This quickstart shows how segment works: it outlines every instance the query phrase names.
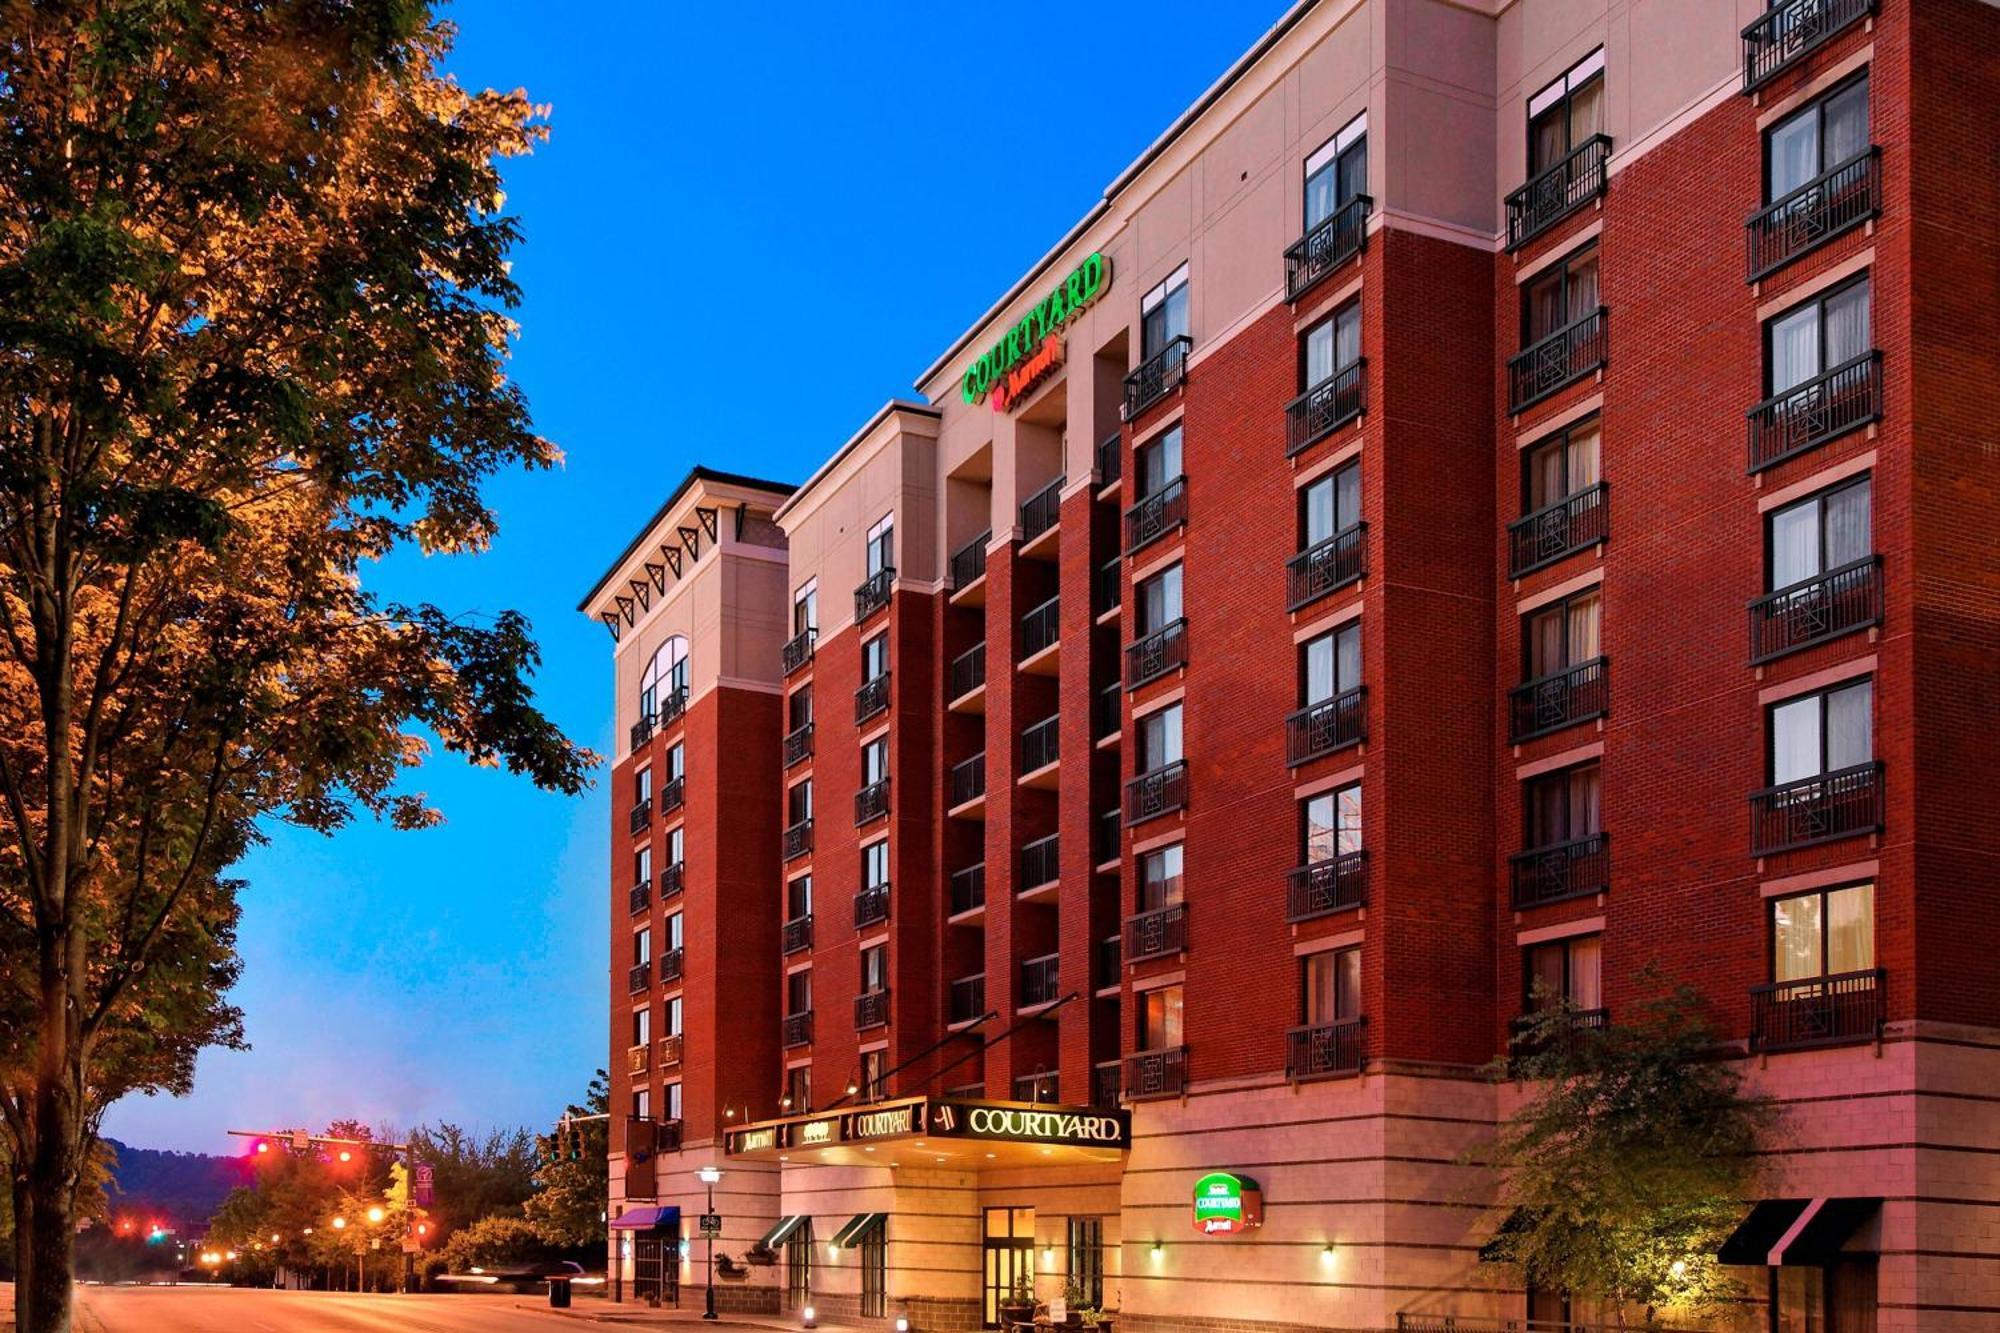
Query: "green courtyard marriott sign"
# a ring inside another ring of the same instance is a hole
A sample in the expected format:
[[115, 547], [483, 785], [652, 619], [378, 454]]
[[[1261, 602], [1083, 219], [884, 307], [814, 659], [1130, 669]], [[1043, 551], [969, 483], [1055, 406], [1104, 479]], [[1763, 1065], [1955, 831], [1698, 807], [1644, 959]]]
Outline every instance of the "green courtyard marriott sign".
[[1096, 300], [1108, 285], [1110, 264], [1100, 251], [1091, 253], [1069, 275], [986, 352], [968, 367], [961, 387], [964, 402], [975, 405], [991, 396], [995, 411], [1005, 411], [1062, 364], [1063, 342], [1059, 332], [1067, 322]]
[[1196, 1182], [1193, 1201], [1195, 1229], [1203, 1235], [1232, 1234], [1260, 1226], [1262, 1221], [1262, 1197], [1260, 1188], [1254, 1179], [1225, 1172], [1213, 1172], [1202, 1177]]

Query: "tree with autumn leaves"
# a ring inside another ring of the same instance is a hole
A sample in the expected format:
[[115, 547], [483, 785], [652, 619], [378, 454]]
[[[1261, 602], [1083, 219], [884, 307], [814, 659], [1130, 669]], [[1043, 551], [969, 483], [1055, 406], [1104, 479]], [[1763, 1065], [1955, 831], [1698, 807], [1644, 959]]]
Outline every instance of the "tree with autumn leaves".
[[481, 488], [497, 470], [556, 462], [505, 370], [517, 293], [506, 264], [518, 227], [504, 210], [499, 164], [541, 138], [539, 114], [522, 93], [466, 92], [439, 71], [452, 34], [423, 0], [0, 0], [0, 681], [0, 1114], [16, 1224], [17, 1323], [33, 1333], [68, 1330], [76, 1198], [104, 1108], [128, 1091], [185, 1089], [202, 1046], [241, 1043], [239, 1016], [222, 998], [235, 972], [236, 862], [274, 819], [329, 833], [360, 813], [418, 829], [440, 818], [406, 778], [434, 746], [564, 793], [582, 789], [594, 758], [564, 737], [532, 699], [536, 646], [518, 614], [475, 620], [374, 596], [362, 579], [370, 564], [406, 543], [446, 554], [482, 549], [496, 529]]

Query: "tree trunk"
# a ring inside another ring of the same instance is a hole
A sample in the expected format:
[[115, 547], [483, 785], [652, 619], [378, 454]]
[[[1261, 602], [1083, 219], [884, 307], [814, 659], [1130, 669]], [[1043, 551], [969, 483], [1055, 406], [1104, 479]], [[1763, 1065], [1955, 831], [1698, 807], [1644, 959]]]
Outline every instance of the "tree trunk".
[[37, 1094], [37, 1149], [29, 1181], [30, 1215], [27, 1228], [30, 1266], [22, 1286], [27, 1292], [26, 1320], [20, 1321], [21, 1333], [70, 1333], [72, 1316], [74, 1239], [74, 1207], [82, 1166], [80, 1102], [68, 1077], [59, 1077], [45, 1082]]
[[33, 1204], [26, 1161], [13, 1162], [10, 1174], [14, 1226], [13, 1243], [15, 1263], [14, 1317], [16, 1328], [24, 1330], [31, 1328], [29, 1296], [33, 1269], [33, 1251], [31, 1243]]

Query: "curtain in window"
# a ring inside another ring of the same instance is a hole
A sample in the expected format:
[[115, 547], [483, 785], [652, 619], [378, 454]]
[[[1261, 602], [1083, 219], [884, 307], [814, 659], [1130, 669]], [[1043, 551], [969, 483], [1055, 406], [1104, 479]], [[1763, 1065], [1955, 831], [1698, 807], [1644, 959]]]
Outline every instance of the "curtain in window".
[[1344, 205], [1367, 191], [1367, 160], [1366, 143], [1365, 139], [1343, 152], [1339, 159], [1337, 168], [1339, 177], [1337, 204]]
[[1599, 656], [1600, 596], [1593, 595], [1570, 602], [1567, 612], [1567, 657], [1563, 665], [1574, 666], [1591, 660]]
[[1339, 162], [1330, 162], [1308, 177], [1305, 184], [1305, 228], [1310, 231], [1334, 212], [1337, 206], [1337, 192], [1339, 188]]
[[1826, 696], [1827, 716], [1826, 730], [1828, 770], [1834, 771], [1869, 762], [1872, 758], [1872, 684], [1865, 682], [1859, 685], [1838, 690]]
[[1303, 961], [1303, 1022], [1308, 1026], [1324, 1026], [1337, 1021], [1338, 1009], [1336, 954], [1330, 951], [1309, 955]]
[[1600, 831], [1601, 772], [1597, 767], [1593, 766], [1571, 774], [1568, 783], [1568, 840], [1576, 840], [1592, 836]]
[[1826, 370], [1862, 355], [1870, 349], [1870, 288], [1868, 283], [1862, 282], [1829, 298], [1826, 303]]
[[1528, 292], [1528, 325], [1525, 341], [1530, 344], [1540, 341], [1565, 323], [1563, 313], [1566, 308], [1561, 277], [1557, 274], [1532, 284]]
[[1818, 505], [1809, 501], [1774, 513], [1771, 520], [1770, 584], [1772, 590], [1783, 588], [1822, 573]]
[[1331, 699], [1335, 691], [1335, 650], [1332, 636], [1324, 636], [1304, 644], [1304, 705], [1315, 705]]
[[1345, 368], [1353, 365], [1361, 356], [1361, 324], [1359, 302], [1347, 306], [1335, 318], [1335, 363], [1337, 368]]
[[1567, 483], [1567, 463], [1565, 446], [1559, 442], [1539, 449], [1530, 456], [1528, 467], [1529, 507], [1531, 513], [1565, 498], [1570, 493]]
[[1826, 504], [1826, 530], [1827, 564], [1830, 569], [1865, 558], [1872, 551], [1871, 510], [1871, 483], [1863, 483], [1842, 489], [1828, 498]]
[[1538, 1011], [1552, 1007], [1564, 995], [1564, 944], [1540, 945], [1529, 952], [1528, 998], [1532, 1009]]
[[1310, 390], [1327, 380], [1334, 372], [1334, 326], [1330, 322], [1317, 325], [1307, 333], [1305, 348], [1305, 387]]
[[1574, 430], [1569, 439], [1566, 453], [1568, 494], [1574, 494], [1597, 484], [1600, 479], [1599, 460], [1600, 429], [1592, 425]]
[[1873, 969], [1875, 963], [1873, 944], [1873, 885], [1869, 884], [1832, 891], [1827, 896], [1827, 972], [1835, 974]]
[[1183, 885], [1182, 864], [1183, 849], [1177, 844], [1141, 858], [1140, 900], [1137, 908], [1142, 911], [1155, 910], [1182, 902]]
[[1565, 324], [1577, 321], [1594, 312], [1599, 305], [1599, 265], [1597, 257], [1594, 253], [1587, 258], [1570, 265], [1567, 287], [1567, 302]]
[[1592, 136], [1601, 132], [1603, 127], [1604, 80], [1595, 79], [1571, 94], [1569, 105], [1569, 148], [1573, 149]]
[[1817, 306], [1810, 306], [1775, 320], [1770, 327], [1770, 380], [1773, 394], [1779, 394], [1815, 377], [1821, 372], [1819, 326], [1819, 310]]
[[1331, 536], [1335, 532], [1336, 482], [1330, 478], [1315, 483], [1305, 491], [1303, 503], [1304, 509], [1304, 544], [1309, 547]]
[[1538, 176], [1567, 154], [1568, 146], [1566, 139], [1567, 125], [1562, 108], [1558, 106], [1531, 121], [1529, 129], [1530, 141], [1530, 176]]
[[1818, 109], [1809, 109], [1774, 127], [1768, 137], [1767, 200], [1776, 201], [1818, 175], [1820, 168]]
[[1824, 109], [1825, 151], [1822, 158], [1822, 170], [1832, 169], [1859, 156], [1868, 147], [1868, 84], [1865, 80], [1829, 98]]
[[1569, 988], [1568, 997], [1577, 1008], [1590, 1010], [1602, 1007], [1601, 975], [1601, 937], [1589, 936], [1569, 941]]
[[1345, 1021], [1359, 1016], [1361, 1012], [1360, 982], [1361, 984], [1360, 951], [1357, 947], [1339, 951], [1335, 956], [1336, 985], [1335, 1004], [1336, 1021]]
[[1360, 470], [1358, 466], [1349, 466], [1341, 469], [1335, 476], [1334, 481], [1336, 493], [1336, 530], [1343, 530], [1360, 522]]
[[1176, 705], [1142, 719], [1140, 732], [1141, 746], [1140, 760], [1145, 771], [1152, 771], [1178, 761], [1182, 758], [1181, 708]]
[[1773, 782], [1780, 785], [1814, 776], [1823, 771], [1821, 761], [1820, 698], [1815, 696], [1776, 706], [1771, 713], [1773, 769]]
[[1336, 636], [1336, 661], [1337, 672], [1335, 686], [1337, 690], [1344, 691], [1359, 686], [1362, 678], [1361, 645], [1359, 626], [1350, 626], [1339, 631]]
[[1772, 906], [1773, 980], [1780, 983], [1824, 975], [1821, 953], [1822, 928], [1820, 895], [1812, 895], [1776, 900]]
[[1565, 634], [1565, 618], [1563, 609], [1559, 607], [1536, 614], [1531, 620], [1529, 628], [1530, 646], [1529, 674], [1531, 679], [1538, 679], [1561, 669], [1564, 664]]

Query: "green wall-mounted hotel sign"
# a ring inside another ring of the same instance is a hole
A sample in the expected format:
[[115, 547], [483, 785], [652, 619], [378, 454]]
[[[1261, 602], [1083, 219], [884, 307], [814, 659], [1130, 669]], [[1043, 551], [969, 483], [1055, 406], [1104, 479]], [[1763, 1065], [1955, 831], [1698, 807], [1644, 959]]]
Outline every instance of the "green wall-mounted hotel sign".
[[1195, 1184], [1193, 1203], [1195, 1229], [1203, 1235], [1233, 1234], [1262, 1225], [1262, 1197], [1260, 1187], [1254, 1179], [1225, 1172], [1214, 1172], [1203, 1176]]
[[1066, 323], [1095, 301], [1110, 284], [1110, 261], [1100, 252], [1093, 252], [967, 369], [962, 384], [962, 397], [967, 404], [977, 404], [992, 396], [995, 410], [1006, 410], [1063, 362], [1060, 332]]

